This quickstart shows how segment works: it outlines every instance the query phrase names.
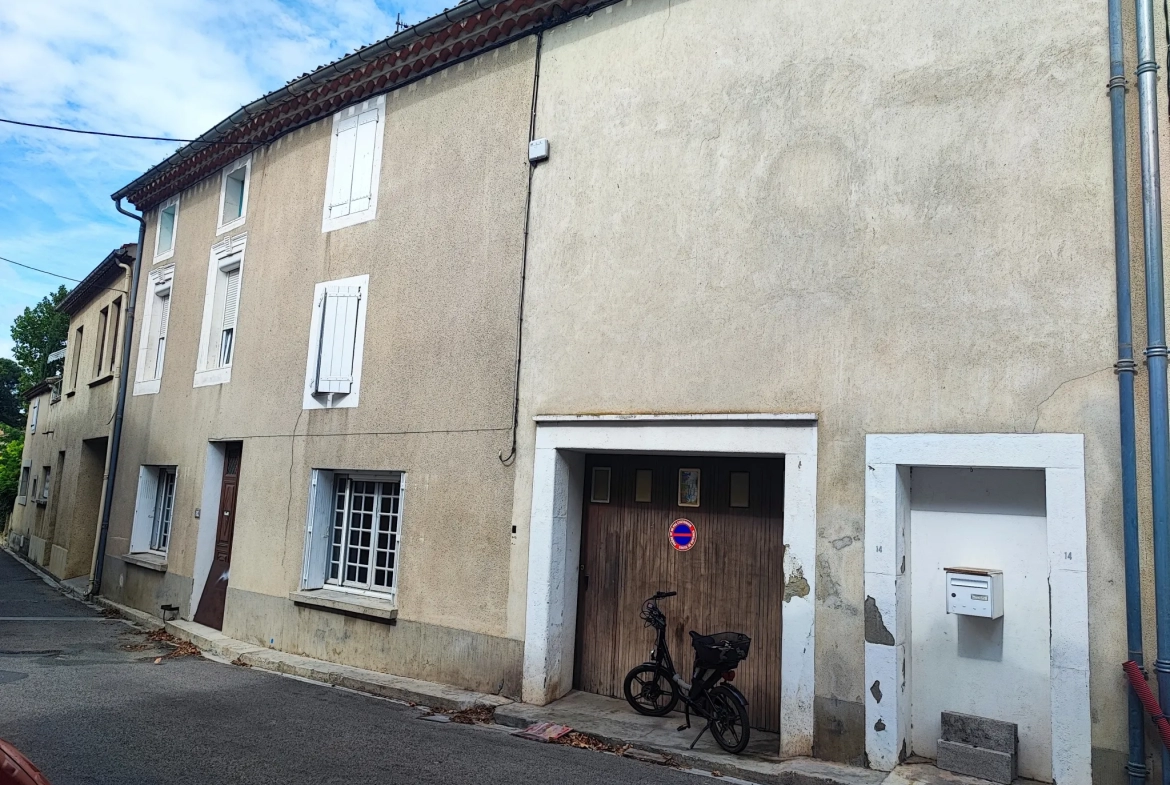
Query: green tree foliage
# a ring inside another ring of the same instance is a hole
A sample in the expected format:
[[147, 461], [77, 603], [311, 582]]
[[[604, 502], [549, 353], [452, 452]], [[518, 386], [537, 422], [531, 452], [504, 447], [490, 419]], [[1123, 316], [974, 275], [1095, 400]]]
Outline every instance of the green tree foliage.
[[21, 368], [17, 363], [8, 358], [0, 358], [0, 425], [6, 425], [22, 431], [25, 420], [23, 401], [21, 397]]
[[4, 520], [12, 509], [17, 494], [21, 465], [24, 440], [24, 428], [11, 428], [5, 425], [0, 425], [0, 528], [3, 528]]
[[62, 285], [55, 292], [44, 298], [32, 308], [27, 308], [14, 320], [11, 333], [14, 343], [13, 356], [21, 371], [19, 390], [26, 390], [44, 379], [47, 371], [47, 359], [49, 355], [65, 346], [68, 334], [69, 316], [57, 309], [68, 293], [68, 289]]

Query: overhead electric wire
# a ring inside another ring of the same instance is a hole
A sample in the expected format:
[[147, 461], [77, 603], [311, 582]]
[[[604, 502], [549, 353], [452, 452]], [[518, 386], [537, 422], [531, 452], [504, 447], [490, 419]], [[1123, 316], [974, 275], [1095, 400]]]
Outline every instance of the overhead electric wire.
[[[24, 268], [48, 275], [79, 283], [83, 282], [82, 279], [78, 279], [25, 264], [0, 256], [0, 260], [16, 266]], [[116, 292], [125, 293], [125, 290], [109, 287], [100, 287], [103, 289]]]
[[195, 139], [184, 139], [165, 137], [116, 133], [79, 129], [20, 121], [0, 117], [0, 123], [4, 123], [18, 126], [66, 132], [78, 134], [130, 139], [173, 142], [180, 143], [198, 143], [212, 145], [250, 145], [254, 146], [260, 144], [256, 142], [230, 142]]

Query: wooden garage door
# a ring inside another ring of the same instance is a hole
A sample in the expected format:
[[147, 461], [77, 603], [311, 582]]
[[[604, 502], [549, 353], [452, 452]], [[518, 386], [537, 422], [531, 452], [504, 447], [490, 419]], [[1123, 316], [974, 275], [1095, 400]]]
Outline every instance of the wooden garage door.
[[[642, 602], [657, 591], [678, 591], [678, 596], [660, 602], [668, 620], [668, 642], [677, 667], [689, 682], [693, 653], [687, 632], [741, 631], [752, 637], [749, 659], [737, 670], [736, 684], [747, 696], [752, 726], [772, 731], [779, 730], [781, 616], [784, 580], [782, 573], [783, 459], [692, 458], [667, 456], [589, 455], [586, 463], [575, 679], [577, 689], [622, 698], [622, 682], [629, 669], [647, 659], [655, 634], [637, 617]], [[671, 523], [680, 517], [694, 522], [697, 532], [696, 544], [688, 552], [675, 551], [667, 536]], [[699, 506], [679, 506], [679, 469], [699, 470]], [[609, 501], [604, 501], [605, 470], [609, 469]]]

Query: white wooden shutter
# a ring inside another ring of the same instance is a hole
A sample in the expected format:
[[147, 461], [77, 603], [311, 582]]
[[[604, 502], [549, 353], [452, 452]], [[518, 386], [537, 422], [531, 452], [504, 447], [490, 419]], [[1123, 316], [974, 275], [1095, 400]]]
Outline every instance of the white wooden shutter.
[[224, 310], [222, 330], [234, 329], [237, 320], [240, 278], [240, 271], [238, 267], [227, 273], [224, 306]]
[[169, 313], [171, 301], [169, 290], [168, 293], [159, 298], [160, 316], [159, 328], [153, 378], [161, 378], [165, 353], [165, 349], [169, 322]]
[[372, 183], [375, 149], [379, 127], [379, 111], [375, 109], [362, 113], [358, 118], [355, 155], [355, 160], [353, 170], [349, 212], [359, 212], [370, 208], [373, 183]]
[[30, 432], [35, 434], [36, 430], [39, 412], [39, 399], [33, 401], [30, 417]]
[[313, 470], [310, 488], [301, 588], [306, 590], [323, 588], [327, 574], [331, 540], [333, 514], [333, 494], [334, 472], [326, 470]]
[[362, 293], [362, 286], [333, 286], [326, 288], [322, 304], [321, 329], [315, 390], [318, 393], [348, 393], [352, 391], [354, 358], [359, 309]]
[[338, 123], [334, 138], [334, 163], [333, 178], [329, 198], [329, 215], [332, 219], [350, 214], [351, 209], [351, 199], [359, 118], [352, 117]]
[[157, 467], [140, 466], [140, 470], [133, 523], [132, 525], [130, 551], [135, 552], [148, 551], [153, 529], [153, 523], [156, 510], [156, 498], [158, 486], [158, 472]]

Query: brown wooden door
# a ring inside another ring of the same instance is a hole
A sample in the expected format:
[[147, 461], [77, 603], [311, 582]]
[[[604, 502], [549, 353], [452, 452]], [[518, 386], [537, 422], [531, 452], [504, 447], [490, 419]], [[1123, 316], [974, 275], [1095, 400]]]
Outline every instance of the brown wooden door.
[[218, 629], [222, 629], [229, 575], [242, 450], [242, 443], [234, 442], [226, 445], [221, 488], [220, 506], [217, 519], [213, 558], [194, 620], [198, 623]]
[[[737, 630], [752, 637], [750, 655], [738, 669], [735, 684], [747, 696], [752, 726], [777, 732], [780, 722], [781, 613], [783, 602], [783, 460], [777, 459], [599, 455], [586, 458], [582, 553], [580, 572], [575, 687], [585, 691], [622, 698], [622, 682], [628, 670], [647, 659], [655, 634], [638, 616], [642, 601], [658, 591], [677, 591], [679, 596], [663, 600], [660, 605], [668, 620], [668, 643], [677, 668], [689, 682], [693, 655], [688, 630], [706, 633]], [[668, 534], [671, 523], [681, 517], [694, 522], [697, 532], [695, 544], [688, 552], [673, 549]], [[679, 506], [679, 469], [699, 469], [699, 507]], [[594, 468], [610, 468], [609, 502], [593, 501]], [[638, 501], [639, 471], [649, 472], [649, 500]], [[731, 506], [733, 501], [742, 504], [743, 474], [747, 473], [746, 506]], [[738, 493], [732, 500], [733, 472]]]

